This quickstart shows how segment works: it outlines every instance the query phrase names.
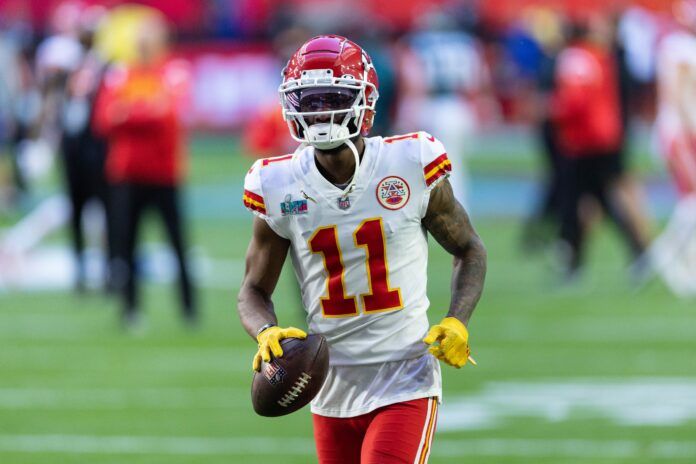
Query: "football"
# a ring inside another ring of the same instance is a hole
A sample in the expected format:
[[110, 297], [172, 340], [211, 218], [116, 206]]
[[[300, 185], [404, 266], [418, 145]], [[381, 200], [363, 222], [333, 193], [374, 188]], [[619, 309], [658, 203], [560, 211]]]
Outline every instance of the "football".
[[263, 362], [259, 372], [255, 372], [252, 384], [252, 402], [255, 412], [261, 416], [274, 417], [289, 414], [300, 409], [312, 400], [322, 386], [327, 375], [329, 363], [329, 354], [328, 345], [323, 335], [311, 334], [305, 339], [290, 338], [280, 341], [283, 351], [283, 356], [279, 358], [272, 358], [270, 362]]

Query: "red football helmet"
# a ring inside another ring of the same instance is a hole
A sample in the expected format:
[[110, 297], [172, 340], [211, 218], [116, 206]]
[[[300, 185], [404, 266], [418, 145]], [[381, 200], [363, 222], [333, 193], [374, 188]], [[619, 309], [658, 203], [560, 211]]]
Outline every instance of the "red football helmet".
[[368, 54], [355, 43], [343, 37], [334, 35], [322, 35], [310, 39], [292, 56], [282, 73], [283, 81], [279, 88], [283, 115], [289, 126], [291, 135], [296, 141], [310, 144], [320, 149], [332, 149], [359, 135], [367, 136], [372, 126], [378, 94], [378, 83], [376, 71]]

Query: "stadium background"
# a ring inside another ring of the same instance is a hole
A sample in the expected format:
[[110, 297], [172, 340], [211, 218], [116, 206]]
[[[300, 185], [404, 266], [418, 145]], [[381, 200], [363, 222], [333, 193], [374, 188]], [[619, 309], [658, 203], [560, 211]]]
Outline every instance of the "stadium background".
[[[390, 41], [409, 31], [425, 11], [443, 2], [420, 0], [394, 2], [156, 1], [139, 2], [162, 11], [176, 28], [176, 53], [192, 62], [192, 100], [186, 118], [190, 128], [190, 171], [185, 189], [203, 320], [197, 331], [186, 330], [178, 320], [166, 253], [160, 253], [161, 228], [147, 228], [145, 273], [151, 277], [145, 292], [146, 329], [136, 335], [123, 333], [117, 322], [117, 304], [97, 291], [75, 296], [70, 290], [70, 264], [64, 227], [49, 235], [19, 263], [4, 259], [0, 267], [0, 463], [147, 463], [240, 462], [265, 459], [288, 463], [314, 462], [309, 411], [269, 420], [254, 415], [249, 400], [250, 362], [255, 346], [239, 326], [234, 307], [252, 220], [241, 205], [242, 179], [252, 159], [243, 140], [259, 109], [276, 102], [279, 65], [274, 46], [278, 24], [290, 10], [309, 32], [323, 32], [351, 9], [350, 25], [387, 30]], [[585, 279], [575, 285], [559, 287], [551, 260], [546, 254], [528, 254], [521, 246], [523, 220], [531, 210], [540, 180], [539, 149], [528, 112], [528, 87], [523, 70], [517, 69], [493, 93], [501, 111], [484, 122], [467, 157], [471, 177], [470, 206], [475, 223], [489, 251], [489, 272], [484, 296], [470, 326], [472, 350], [480, 366], [463, 370], [443, 369], [446, 396], [430, 462], [523, 463], [695, 462], [696, 456], [696, 316], [693, 301], [677, 299], [658, 279], [638, 289], [628, 279], [624, 252], [610, 226], [595, 227]], [[549, 7], [571, 17], [598, 10], [608, 15], [621, 14], [626, 6], [644, 5], [661, 22], [669, 9], [669, 2], [527, 1], [461, 2], [477, 13], [492, 70], [509, 69], [510, 58], [500, 54], [499, 37], [514, 29], [527, 6]], [[645, 187], [654, 236], [670, 212], [676, 194], [651, 146], [652, 94], [648, 86], [636, 103], [630, 143], [631, 167]], [[0, 1], [3, 29], [35, 42], [49, 32], [51, 17], [61, 1]], [[19, 206], [7, 204], [0, 209], [0, 237], [62, 188], [56, 165], [42, 171]], [[433, 245], [430, 268], [431, 321], [441, 317], [448, 300], [450, 258]], [[283, 324], [305, 327], [291, 276], [286, 272], [276, 293], [277, 309]], [[0, 158], [0, 186], [9, 178], [7, 157]], [[122, 1], [82, 2], [113, 7]], [[334, 21], [312, 21], [316, 16]]]

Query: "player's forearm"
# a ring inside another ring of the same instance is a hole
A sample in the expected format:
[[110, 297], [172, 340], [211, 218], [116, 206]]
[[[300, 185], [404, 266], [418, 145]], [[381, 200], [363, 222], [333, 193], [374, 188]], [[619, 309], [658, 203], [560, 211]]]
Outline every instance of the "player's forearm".
[[472, 314], [479, 300], [483, 290], [487, 266], [487, 254], [483, 244], [479, 238], [474, 236], [460, 254], [455, 254], [451, 287], [452, 293], [448, 316], [455, 317], [467, 325]]
[[273, 304], [269, 296], [265, 294], [262, 290], [249, 285], [243, 284], [238, 296], [238, 303], [237, 307], [239, 316], [242, 324], [245, 330], [252, 338], [256, 339], [257, 333], [260, 328], [267, 324], [277, 324], [277, 319], [275, 313]]
[[486, 250], [480, 238], [474, 229], [465, 210], [460, 203], [455, 200], [453, 191], [449, 182], [445, 181], [439, 185], [432, 191], [427, 213], [423, 220], [425, 227], [445, 250], [454, 257], [451, 304], [448, 316], [455, 317], [466, 325], [482, 293], [486, 270]]

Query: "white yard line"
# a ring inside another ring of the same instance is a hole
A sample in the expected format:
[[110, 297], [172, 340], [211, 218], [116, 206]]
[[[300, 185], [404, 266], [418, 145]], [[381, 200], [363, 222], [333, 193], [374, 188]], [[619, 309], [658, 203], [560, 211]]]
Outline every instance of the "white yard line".
[[312, 439], [306, 438], [281, 438], [241, 437], [225, 438], [179, 437], [120, 436], [62, 435], [0, 435], [0, 451], [11, 452], [43, 453], [92, 454], [102, 455], [111, 454], [145, 454], [180, 455], [234, 455], [257, 454], [271, 455], [279, 452], [296, 455], [311, 455], [314, 451]]
[[521, 456], [534, 457], [627, 459], [644, 458], [663, 459], [667, 460], [676, 459], [696, 458], [696, 443], [684, 441], [659, 441], [648, 442], [641, 440], [606, 440], [572, 439], [551, 440], [547, 439], [474, 439], [468, 440], [440, 439], [436, 436], [433, 448], [433, 455], [453, 457], [458, 456], [484, 456], [517, 457]]
[[106, 346], [95, 341], [95, 344], [65, 345], [26, 346], [15, 347], [11, 346], [4, 346], [0, 352], [0, 361], [22, 363], [35, 361], [48, 363], [58, 358], [78, 359], [81, 361], [85, 359], [101, 360], [109, 356], [126, 358], [144, 355], [149, 358], [162, 359], [170, 358], [182, 361], [198, 363], [203, 360], [212, 360], [216, 362], [222, 360], [237, 363], [239, 359], [249, 359], [247, 368], [251, 373], [251, 360], [256, 349], [256, 345], [250, 341], [247, 347], [222, 347], [158, 346], [142, 346], [126, 345]]
[[[301, 456], [314, 455], [314, 444], [310, 437], [225, 437], [213, 438], [184, 436], [179, 437], [124, 436], [64, 435], [7, 435], [0, 435], [0, 452], [114, 455], [270, 455], [279, 454]], [[696, 458], [696, 443], [683, 441], [603, 440], [567, 439], [563, 440], [523, 439], [455, 439], [436, 437], [433, 447], [433, 455], [444, 457], [467, 457], [476, 456], [503, 457], [596, 458], [629, 460], [638, 458], [668, 461], [678, 459]]]
[[481, 391], [464, 396], [445, 397], [438, 426], [443, 431], [477, 430], [498, 427], [515, 418], [529, 418], [555, 423], [570, 422], [579, 417], [606, 420], [623, 427], [652, 426], [683, 426], [689, 423], [696, 423], [696, 379], [646, 377], [623, 379], [575, 379], [551, 381], [521, 382], [496, 382], [487, 384]]
[[[88, 347], [83, 346], [7, 347], [0, 351], [0, 373], [4, 369], [18, 369], [25, 371], [33, 369], [89, 372], [111, 371], [113, 367], [104, 359], [116, 359], [130, 371], [167, 372], [176, 371], [202, 371], [246, 373], [251, 374], [251, 361], [256, 347], [250, 343], [248, 348], [208, 348], [186, 347], [179, 348], [161, 347], [116, 347], [102, 346], [96, 344]], [[145, 351], [145, 355], [139, 355], [138, 350]]]
[[[443, 432], [455, 432], [501, 428], [515, 420], [526, 419], [549, 423], [571, 423], [578, 420], [600, 419], [609, 421], [620, 427], [678, 427], [696, 423], [696, 378], [677, 378], [640, 377], [624, 379], [581, 378], [558, 381], [551, 380], [532, 382], [494, 382], [484, 385], [480, 391], [464, 395], [445, 395], [437, 428]], [[250, 389], [243, 385], [236, 386], [98, 387], [0, 387], [0, 416], [6, 411], [35, 411], [54, 410], [103, 411], [127, 409], [157, 410], [203, 408], [217, 408], [250, 412]]]
[[[0, 252], [0, 299], [5, 293], [9, 295], [16, 291], [37, 292], [66, 290], [72, 287], [76, 270], [71, 250], [63, 244], [38, 245], [32, 238], [32, 243], [7, 249], [4, 257]], [[213, 259], [201, 248], [196, 248], [191, 255], [193, 268], [199, 285], [217, 289], [231, 289], [236, 288], [244, 272], [244, 261], [239, 259]], [[143, 277], [146, 281], [168, 284], [176, 278], [173, 254], [162, 242], [156, 242], [145, 245], [143, 252]], [[103, 271], [103, 260], [100, 250], [87, 248], [86, 253], [86, 264], [89, 276], [96, 277], [87, 282], [88, 286], [99, 288]], [[19, 233], [13, 235], [19, 240], [24, 240], [23, 234]], [[13, 272], [2, 272], [9, 268]]]
[[81, 410], [157, 409], [225, 408], [242, 408], [251, 410], [250, 389], [232, 388], [196, 388], [141, 388], [133, 389], [99, 388], [95, 389], [85, 388], [56, 389], [38, 388], [0, 388], [0, 415], [4, 410], [45, 410], [58, 409]]

